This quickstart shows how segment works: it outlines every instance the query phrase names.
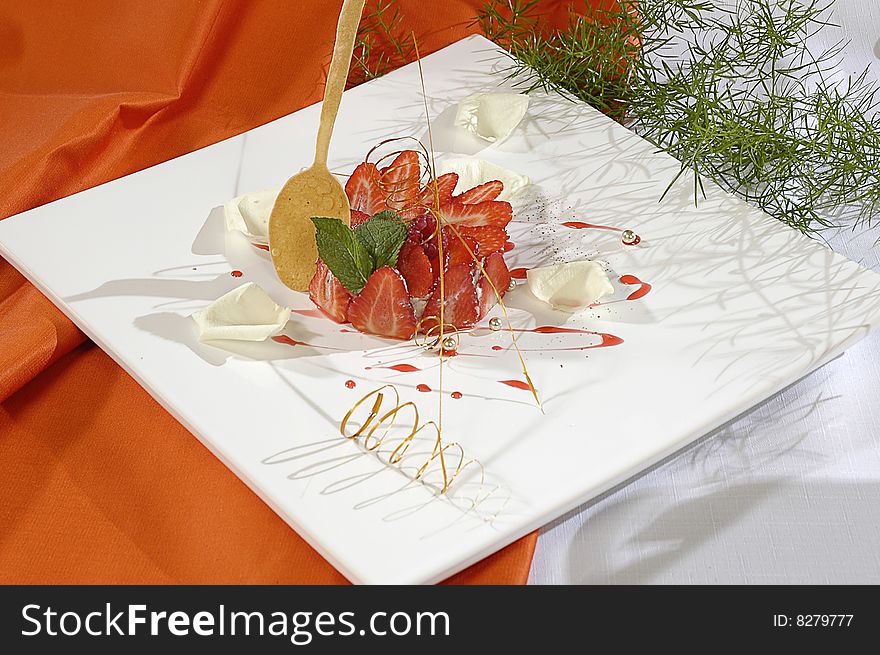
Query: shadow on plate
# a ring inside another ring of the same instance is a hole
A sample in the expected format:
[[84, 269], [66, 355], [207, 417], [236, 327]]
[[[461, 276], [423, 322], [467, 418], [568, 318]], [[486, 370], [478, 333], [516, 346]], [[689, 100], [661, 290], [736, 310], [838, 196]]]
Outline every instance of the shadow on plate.
[[[374, 340], [359, 334], [341, 335], [336, 325], [323, 318], [311, 318], [296, 314], [298, 319], [288, 324], [283, 334], [291, 340], [287, 343], [280, 343], [270, 339], [263, 342], [216, 341], [200, 343], [196, 326], [189, 316], [245, 282], [255, 282], [265, 289], [277, 302], [296, 308], [311, 305], [304, 294], [298, 294], [284, 287], [276, 278], [267, 253], [255, 248], [240, 235], [227, 233], [222, 207], [215, 207], [210, 213], [194, 239], [191, 250], [199, 259], [191, 263], [156, 271], [152, 277], [111, 280], [91, 291], [68, 296], [66, 301], [75, 302], [98, 298], [134, 296], [157, 298], [156, 312], [136, 317], [134, 323], [135, 327], [169, 341], [183, 344], [203, 360], [214, 366], [222, 365], [231, 357], [261, 361], [286, 360], [325, 355], [332, 351], [359, 351]], [[241, 277], [233, 277], [229, 272], [236, 269], [247, 272]], [[205, 263], [202, 257], [216, 255], [218, 260]]]
[[[426, 538], [451, 528], [468, 519], [481, 523], [491, 523], [504, 509], [506, 514], [511, 497], [509, 490], [501, 484], [481, 475], [478, 467], [470, 466], [462, 470], [446, 494], [440, 492], [443, 483], [437, 460], [419, 480], [415, 478], [422, 466], [432, 455], [434, 443], [419, 433], [413, 440], [403, 459], [395, 464], [388, 463], [395, 444], [368, 450], [361, 443], [339, 436], [291, 446], [265, 458], [260, 462], [266, 466], [281, 467], [289, 481], [310, 481], [316, 495], [330, 495], [343, 494], [353, 501], [352, 509], [359, 511], [377, 508], [387, 512], [380, 519], [386, 522], [394, 522], [407, 519], [437, 503], [444, 503], [456, 510], [451, 521], [436, 526], [421, 538]], [[367, 461], [363, 455], [372, 455]]]

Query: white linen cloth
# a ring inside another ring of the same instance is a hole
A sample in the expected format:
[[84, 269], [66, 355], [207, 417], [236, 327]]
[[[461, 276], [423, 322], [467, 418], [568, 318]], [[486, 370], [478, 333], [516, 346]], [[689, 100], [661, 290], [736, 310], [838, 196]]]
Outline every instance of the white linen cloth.
[[[875, 333], [855, 345], [839, 358], [645, 474], [546, 527], [540, 535], [529, 583], [738, 583], [751, 584], [798, 583], [880, 583], [880, 333]], [[841, 37], [850, 40], [839, 74], [859, 73], [871, 63], [873, 79], [880, 79], [880, 4], [875, 0], [837, 0], [833, 21], [843, 28], [821, 35], [826, 47]], [[826, 237], [835, 250], [875, 271], [880, 271], [880, 215], [877, 229], [858, 237], [848, 230]]]

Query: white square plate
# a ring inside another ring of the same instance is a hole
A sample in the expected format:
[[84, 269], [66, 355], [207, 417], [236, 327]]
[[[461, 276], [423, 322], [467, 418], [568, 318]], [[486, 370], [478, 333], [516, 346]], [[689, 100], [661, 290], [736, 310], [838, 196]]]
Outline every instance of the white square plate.
[[[549, 94], [534, 94], [527, 118], [509, 140], [488, 148], [456, 133], [451, 124], [457, 101], [470, 94], [502, 87], [505, 55], [484, 38], [470, 37], [426, 58], [423, 63], [438, 157], [456, 151], [479, 156], [530, 176], [535, 186], [516, 205], [511, 268], [588, 255], [605, 259], [615, 273], [649, 282], [654, 288], [639, 300], [624, 299], [640, 286], [619, 285], [614, 302], [573, 317], [549, 311], [520, 288], [507, 296], [514, 327], [561, 326], [619, 336], [619, 346], [583, 349], [602, 342], [597, 334], [518, 332], [531, 375], [543, 399], [543, 415], [527, 392], [499, 382], [523, 377], [507, 331], [463, 335], [459, 355], [444, 368], [443, 437], [457, 442], [486, 469], [484, 482], [468, 467], [446, 496], [436, 494], [437, 467], [421, 483], [410, 479], [430, 449], [430, 441], [415, 443], [400, 466], [385, 465], [389, 448], [377, 457], [338, 435], [339, 420], [358, 397], [385, 382], [394, 382], [404, 400], [417, 401], [424, 420], [437, 419], [438, 359], [411, 346], [348, 332], [309, 311], [310, 301], [280, 286], [265, 255], [236, 234], [225, 235], [220, 204], [243, 192], [275, 187], [310, 161], [320, 107], [313, 106], [234, 138], [0, 222], [0, 251], [335, 566], [354, 582], [423, 583], [441, 580], [626, 479], [778, 391], [838, 354], [880, 322], [880, 278], [713, 187], [695, 208], [691, 181], [683, 178], [661, 204], [659, 200], [679, 163], [589, 107]], [[351, 171], [373, 144], [391, 136], [425, 136], [425, 118], [417, 67], [411, 65], [346, 93], [331, 150], [331, 170]], [[285, 334], [313, 346], [269, 343], [222, 348], [198, 343], [190, 314], [245, 281], [256, 281], [278, 301], [299, 309]], [[568, 220], [632, 228], [643, 237], [639, 247], [622, 246], [618, 232], [564, 227]], [[407, 362], [421, 370], [404, 374], [382, 367]]]

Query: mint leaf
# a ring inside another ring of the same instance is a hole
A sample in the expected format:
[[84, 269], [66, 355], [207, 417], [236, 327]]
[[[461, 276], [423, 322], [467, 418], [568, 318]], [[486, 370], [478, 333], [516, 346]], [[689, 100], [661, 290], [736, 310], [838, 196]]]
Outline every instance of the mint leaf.
[[389, 210], [385, 210], [374, 215], [365, 221], [354, 230], [355, 235], [372, 257], [375, 269], [387, 266], [395, 267], [400, 250], [407, 237], [407, 228], [398, 213]]
[[316, 228], [316, 239], [319, 255], [333, 274], [350, 292], [357, 294], [361, 292], [367, 280], [374, 271], [382, 267], [396, 265], [400, 250], [407, 237], [407, 226], [396, 212], [388, 210], [378, 213], [368, 219], [353, 231], [338, 218], [316, 217], [311, 218]]
[[330, 270], [346, 289], [355, 294], [360, 293], [369, 277], [375, 269], [373, 258], [368, 250], [347, 225], [337, 218], [313, 217], [312, 220], [316, 228], [316, 239], [319, 255]]

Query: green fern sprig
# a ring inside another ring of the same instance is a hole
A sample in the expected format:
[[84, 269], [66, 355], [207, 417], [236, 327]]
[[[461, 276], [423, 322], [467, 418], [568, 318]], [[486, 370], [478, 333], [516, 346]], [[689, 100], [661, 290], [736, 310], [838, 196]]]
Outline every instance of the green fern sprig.
[[381, 76], [398, 67], [414, 59], [413, 47], [403, 28], [403, 17], [397, 4], [397, 0], [376, 0], [375, 4], [367, 4], [358, 30], [348, 83], [349, 88]]
[[855, 208], [862, 222], [871, 223], [880, 204], [880, 130], [878, 85], [865, 74], [838, 82], [832, 75], [842, 44], [815, 55], [807, 43], [818, 30], [835, 29], [828, 21], [831, 5], [815, 0], [742, 0], [732, 9], [720, 7], [709, 0], [621, 0], [611, 9], [593, 9], [588, 2], [574, 2], [565, 28], [542, 31], [541, 8], [535, 0], [488, 0], [478, 19], [486, 35], [507, 49], [511, 56], [510, 76], [529, 90], [546, 89], [586, 102], [626, 125], [681, 161], [681, 171], [695, 172], [695, 203], [703, 176], [806, 233], [832, 225], [831, 216]]

